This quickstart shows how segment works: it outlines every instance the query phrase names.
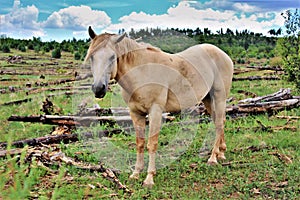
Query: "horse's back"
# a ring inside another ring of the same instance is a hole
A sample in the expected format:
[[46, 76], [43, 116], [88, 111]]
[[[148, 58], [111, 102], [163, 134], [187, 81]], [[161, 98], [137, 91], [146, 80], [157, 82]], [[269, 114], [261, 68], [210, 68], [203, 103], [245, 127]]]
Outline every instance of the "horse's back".
[[207, 74], [214, 77], [214, 82], [220, 82], [223, 88], [224, 86], [226, 91], [226, 96], [228, 96], [231, 85], [233, 74], [233, 63], [230, 57], [223, 51], [219, 48], [211, 44], [200, 44], [191, 47], [177, 54], [184, 58], [195, 67], [202, 71], [206, 71]]

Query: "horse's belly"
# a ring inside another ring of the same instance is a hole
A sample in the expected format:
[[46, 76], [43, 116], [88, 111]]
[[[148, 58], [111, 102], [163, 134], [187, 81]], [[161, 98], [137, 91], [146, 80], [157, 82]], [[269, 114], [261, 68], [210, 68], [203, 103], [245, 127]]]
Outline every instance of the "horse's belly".
[[191, 107], [195, 105], [201, 101], [206, 95], [208, 91], [206, 92], [199, 92], [195, 91], [191, 88], [184, 88], [186, 89], [180, 92], [174, 93], [173, 92], [169, 90], [168, 94], [168, 98], [165, 107], [165, 111], [168, 112], [175, 112], [183, 110]]

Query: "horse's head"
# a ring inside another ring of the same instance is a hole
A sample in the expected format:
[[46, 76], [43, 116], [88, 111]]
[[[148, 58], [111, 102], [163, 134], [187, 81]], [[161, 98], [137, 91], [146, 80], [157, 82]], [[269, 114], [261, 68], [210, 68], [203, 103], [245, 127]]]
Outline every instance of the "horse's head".
[[91, 68], [94, 80], [92, 86], [92, 90], [94, 93], [96, 98], [100, 98], [104, 97], [107, 91], [108, 85], [109, 80], [115, 78], [117, 73], [117, 56], [114, 46], [119, 42], [125, 37], [125, 34], [120, 36], [119, 35], [107, 34], [107, 33], [99, 35], [95, 34], [95, 33], [90, 26], [88, 30], [91, 42], [86, 59], [90, 59], [91, 63]]

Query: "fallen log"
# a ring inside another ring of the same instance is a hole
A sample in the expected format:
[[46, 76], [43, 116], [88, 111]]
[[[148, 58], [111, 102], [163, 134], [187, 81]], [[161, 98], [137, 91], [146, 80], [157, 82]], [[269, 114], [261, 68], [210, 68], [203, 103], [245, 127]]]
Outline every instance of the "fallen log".
[[271, 114], [285, 109], [289, 109], [300, 106], [300, 102], [299, 104], [300, 99], [289, 99], [285, 100], [279, 101], [274, 101], [258, 103], [240, 104], [226, 107], [226, 113], [230, 115], [241, 114], [254, 114], [267, 113]]
[[32, 88], [28, 89], [26, 93], [28, 94], [32, 94], [48, 91], [52, 91], [50, 92], [56, 91], [71, 90], [75, 90], [73, 91], [80, 90], [86, 90], [92, 88], [89, 86], [82, 86], [78, 87], [66, 86], [68, 87], [52, 88]]
[[[54, 135], [46, 136], [30, 139], [26, 139], [13, 142], [11, 145], [17, 148], [22, 148], [27, 145], [30, 146], [38, 146], [42, 144], [52, 144], [64, 142], [65, 143], [75, 142], [78, 141], [78, 137], [77, 134], [64, 134], [60, 135]], [[8, 144], [5, 142], [1, 142], [0, 144], [0, 148], [4, 149], [5, 148], [6, 148]], [[7, 155], [1, 151], [0, 157], [4, 157], [3, 156]], [[18, 154], [20, 152], [15, 152], [15, 154]], [[13, 154], [11, 153], [7, 153], [11, 155]]]
[[247, 77], [234, 77], [233, 76], [232, 81], [243, 81], [247, 80], [251, 81], [258, 80], [279, 80], [281, 79], [277, 76], [249, 76]]
[[293, 119], [298, 120], [300, 119], [300, 116], [276, 116], [276, 118], [282, 119], [293, 120]]
[[236, 75], [244, 73], [247, 73], [255, 70], [250, 69], [243, 69], [238, 68], [234, 69], [234, 70], [233, 74]]
[[[56, 125], [77, 126], [75, 125], [82, 126], [88, 126], [94, 122], [103, 123], [101, 124], [108, 123], [109, 125], [120, 124], [130, 124], [132, 123], [131, 119], [129, 115], [113, 116], [69, 116], [47, 115], [42, 115], [36, 116], [38, 115], [28, 116], [19, 116], [13, 115], [8, 118], [8, 121], [36, 122], [39, 123]], [[278, 111], [286, 109], [289, 109], [300, 106], [300, 99], [288, 99], [286, 100], [265, 102], [244, 104], [232, 105], [226, 107], [226, 113], [235, 116], [240, 114], [243, 115], [254, 114], [267, 113], [271, 114]], [[205, 113], [205, 108], [196, 109], [197, 107], [190, 112], [196, 112], [197, 114], [201, 114]], [[168, 112], [162, 116], [168, 121], [172, 121], [168, 115]], [[126, 109], [123, 111], [127, 113]]]
[[289, 99], [293, 99], [292, 95], [291, 94], [291, 89], [289, 88], [285, 89], [280, 89], [279, 91], [272, 94], [267, 95], [263, 96], [256, 97], [254, 98], [250, 98], [238, 101], [240, 102], [238, 103], [249, 103], [262, 102], [273, 101], [277, 101]]
[[[127, 127], [120, 129], [103, 130], [96, 132], [98, 133], [93, 133], [89, 132], [77, 134], [67, 134], [51, 135], [28, 139], [20, 140], [12, 142], [11, 145], [17, 148], [22, 148], [26, 146], [26, 145], [31, 146], [37, 146], [53, 144], [58, 144], [62, 142], [65, 143], [75, 142], [79, 140], [80, 139], [88, 139], [95, 138], [110, 137], [119, 134], [130, 135], [129, 131], [134, 130], [130, 127]], [[9, 153], [4, 151], [0, 151], [0, 157], [5, 157], [6, 152], [10, 155], [19, 154], [19, 152], [18, 151]], [[4, 149], [8, 146], [7, 142], [0, 142], [0, 149]]]
[[48, 115], [42, 115], [36, 116], [38, 115], [26, 116], [21, 116], [13, 115], [8, 118], [8, 121], [14, 121], [31, 122], [47, 124], [56, 125], [77, 126], [75, 125], [82, 126], [89, 126], [90, 124], [94, 122], [98, 122], [103, 124], [107, 123], [111, 125], [114, 125], [115, 123], [122, 124], [127, 124], [132, 122], [130, 116], [99, 116], [101, 117], [95, 116], [68, 116]]
[[28, 102], [32, 101], [32, 98], [27, 98], [29, 99], [18, 100], [5, 103], [1, 104], [0, 106], [1, 106], [16, 105]]
[[0, 158], [2, 158], [10, 156], [18, 155], [22, 153], [24, 151], [21, 149], [12, 149], [10, 150], [0, 150]]
[[247, 68], [259, 70], [262, 71], [260, 70], [265, 70], [280, 71], [284, 71], [281, 67], [277, 66], [273, 67], [269, 66], [247, 66]]

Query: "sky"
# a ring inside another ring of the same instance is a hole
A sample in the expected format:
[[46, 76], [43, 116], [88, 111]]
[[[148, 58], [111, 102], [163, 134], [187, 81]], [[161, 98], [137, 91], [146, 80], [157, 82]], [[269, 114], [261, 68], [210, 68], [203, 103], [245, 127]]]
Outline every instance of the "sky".
[[158, 27], [163, 29], [170, 28], [190, 28], [194, 29], [198, 27], [201, 29], [208, 28], [214, 32], [222, 28], [226, 30], [228, 28], [241, 31], [247, 29], [257, 33], [262, 33], [267, 36], [269, 29], [277, 29], [284, 26], [284, 20], [281, 13], [289, 9], [300, 8], [300, 0], [206, 0], [190, 1], [168, 0], [63, 0], [57, 1], [31, 0], [0, 0], [0, 35], [4, 34], [8, 37], [26, 39], [34, 37], [39, 37], [44, 41], [54, 40], [59, 41], [71, 39], [74, 37], [78, 39], [84, 39], [88, 38], [87, 30], [88, 26], [92, 26], [97, 33], [109, 32], [117, 34], [119, 29], [125, 29], [128, 33], [132, 28], [137, 30], [143, 28], [154, 28]]

